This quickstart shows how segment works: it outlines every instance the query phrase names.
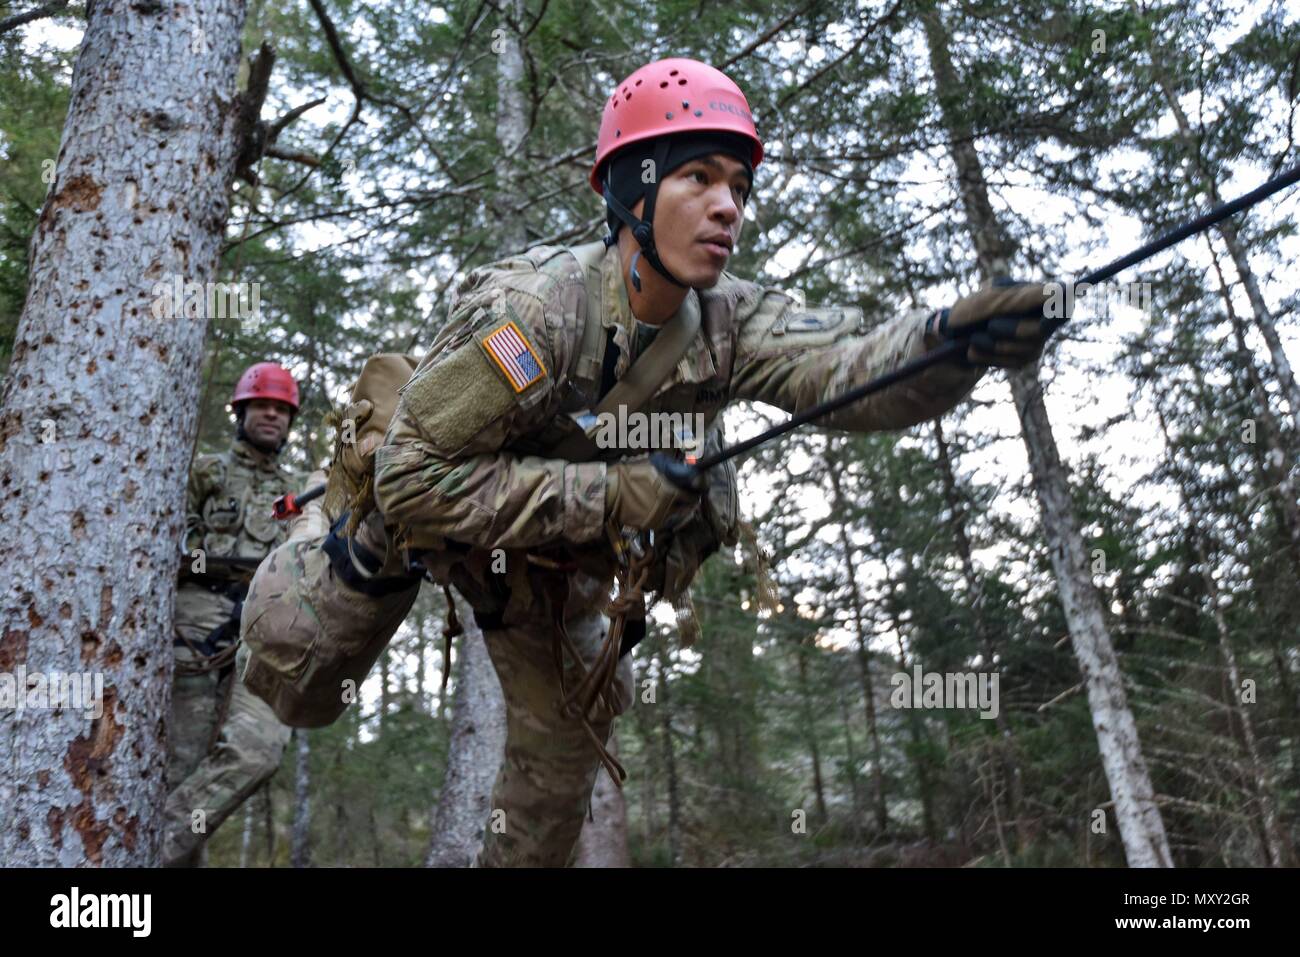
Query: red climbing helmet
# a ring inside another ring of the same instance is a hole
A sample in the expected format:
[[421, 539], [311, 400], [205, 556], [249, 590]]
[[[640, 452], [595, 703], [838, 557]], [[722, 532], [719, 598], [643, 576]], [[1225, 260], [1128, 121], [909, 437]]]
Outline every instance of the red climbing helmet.
[[268, 399], [281, 401], [290, 405], [296, 413], [299, 409], [299, 390], [296, 382], [289, 372], [277, 364], [270, 362], [261, 362], [250, 366], [241, 376], [236, 385], [231, 402], [232, 406], [237, 406], [240, 402], [256, 399]]
[[669, 58], [650, 63], [637, 70], [619, 84], [605, 104], [599, 131], [596, 158], [589, 177], [590, 184], [598, 194], [603, 195], [599, 174], [602, 163], [613, 153], [629, 144], [665, 135], [707, 131], [723, 131], [742, 135], [753, 142], [751, 165], [757, 168], [764, 153], [746, 98], [737, 85], [722, 72], [702, 62], [687, 58]]

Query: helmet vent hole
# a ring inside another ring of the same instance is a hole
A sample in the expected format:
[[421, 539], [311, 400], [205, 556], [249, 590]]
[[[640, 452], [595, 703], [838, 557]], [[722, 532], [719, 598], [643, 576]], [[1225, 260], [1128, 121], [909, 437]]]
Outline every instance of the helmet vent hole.
[[669, 112], [666, 112], [665, 117], [666, 119], [670, 120], [673, 118], [673, 114], [670, 110]]
[[669, 85], [667, 81], [663, 81], [659, 84], [661, 88], [665, 88]]
[[672, 69], [669, 74], [671, 76], [677, 76], [679, 71], [676, 69]]
[[686, 85], [687, 81], [685, 78], [683, 78], [678, 80], [678, 84], [681, 85]]

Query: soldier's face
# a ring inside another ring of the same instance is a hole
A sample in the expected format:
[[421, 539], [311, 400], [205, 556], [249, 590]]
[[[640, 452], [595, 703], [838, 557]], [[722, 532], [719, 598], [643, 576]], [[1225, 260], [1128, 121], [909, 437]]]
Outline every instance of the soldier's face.
[[244, 430], [254, 443], [263, 448], [274, 449], [287, 435], [292, 415], [292, 408], [286, 403], [277, 400], [263, 399], [253, 399], [246, 404], [244, 420]]
[[[699, 288], [709, 288], [717, 283], [733, 252], [743, 225], [745, 204], [751, 185], [746, 168], [738, 161], [720, 152], [690, 161], [675, 169], [661, 182], [656, 202], [653, 227], [656, 247], [667, 269], [687, 285]], [[643, 197], [632, 210], [639, 218], [644, 208]]]

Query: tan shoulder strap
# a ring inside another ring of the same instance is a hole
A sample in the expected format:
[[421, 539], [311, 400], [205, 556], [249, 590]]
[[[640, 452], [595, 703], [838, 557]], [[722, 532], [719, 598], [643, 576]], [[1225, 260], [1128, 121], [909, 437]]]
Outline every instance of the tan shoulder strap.
[[586, 291], [586, 320], [574, 374], [579, 381], [597, 387], [600, 381], [605, 342], [603, 318], [603, 287], [601, 269], [606, 247], [601, 240], [572, 249], [573, 253], [583, 268]]
[[595, 413], [614, 412], [622, 405], [630, 412], [637, 410], [648, 401], [658, 387], [669, 378], [699, 331], [701, 319], [697, 293], [691, 289], [678, 310], [661, 329], [644, 353], [638, 357], [625, 376], [617, 382], [595, 409]]
[[[678, 310], [661, 329], [644, 353], [635, 361], [624, 377], [617, 382], [593, 411], [594, 415], [613, 414], [622, 406], [630, 413], [639, 410], [651, 397], [659, 386], [670, 377], [699, 331], [701, 320], [698, 295], [692, 288]], [[552, 449], [551, 456], [572, 461], [588, 461], [595, 458], [598, 450], [586, 430], [570, 434]], [[599, 320], [602, 313], [588, 311], [584, 340], [590, 327], [603, 328]]]

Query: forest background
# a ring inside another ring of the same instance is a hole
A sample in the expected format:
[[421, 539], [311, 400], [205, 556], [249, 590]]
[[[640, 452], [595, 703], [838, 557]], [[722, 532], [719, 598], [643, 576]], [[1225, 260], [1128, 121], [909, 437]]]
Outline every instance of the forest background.
[[[1300, 397], [1295, 375], [1299, 192], [1292, 191], [1133, 270], [1080, 303], [1036, 371], [988, 374], [965, 405], [906, 433], [853, 436], [807, 428], [744, 461], [740, 507], [752, 533], [707, 564], [694, 590], [702, 640], [685, 650], [668, 615], [636, 651], [639, 700], [615, 731], [630, 780], [621, 796], [601, 781], [584, 862], [667, 866], [810, 865], [1293, 866], [1300, 832], [1300, 510], [1295, 489]], [[1027, 279], [1076, 276], [1296, 162], [1296, 110], [1300, 97], [1300, 10], [1283, 2], [926, 2], [919, 0], [700, 3], [660, 0], [624, 7], [557, 0], [471, 0], [440, 5], [251, 0], [239, 36], [241, 89], [262, 43], [275, 50], [261, 117], [291, 117], [233, 183], [215, 279], [258, 284], [259, 315], [208, 322], [201, 366], [165, 370], [198, 378], [197, 450], [223, 449], [233, 432], [227, 402], [237, 374], [252, 361], [277, 360], [298, 377], [304, 401], [286, 454], [303, 473], [327, 460], [333, 435], [322, 422], [372, 352], [422, 352], [446, 318], [448, 293], [470, 268], [542, 243], [581, 244], [603, 234], [604, 208], [586, 181], [603, 103], [616, 81], [656, 57], [692, 56], [728, 72], [745, 91], [766, 147], [731, 273], [823, 303], [858, 305], [873, 324], [914, 306], [942, 307], [996, 273]], [[414, 865], [442, 860], [437, 820], [476, 820], [442, 786], [465, 746], [456, 722], [494, 722], [491, 670], [463, 665], [473, 629], [445, 660], [442, 593], [430, 587], [345, 716], [331, 728], [297, 733], [279, 775], [210, 841], [212, 865]], [[0, 3], [0, 365], [8, 366], [27, 295], [32, 239], [56, 170], [86, 10], [56, 2], [47, 16], [17, 26]], [[895, 675], [923, 671], [997, 673], [999, 713], [897, 707]], [[763, 407], [728, 412], [729, 437], [742, 438], [782, 415]], [[496, 772], [476, 755], [479, 782]]]

